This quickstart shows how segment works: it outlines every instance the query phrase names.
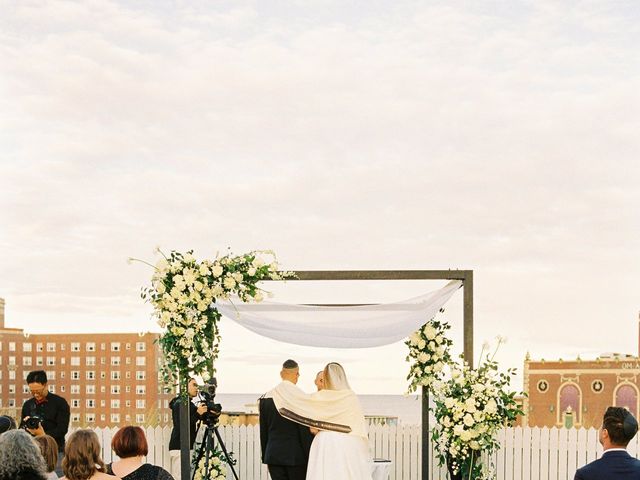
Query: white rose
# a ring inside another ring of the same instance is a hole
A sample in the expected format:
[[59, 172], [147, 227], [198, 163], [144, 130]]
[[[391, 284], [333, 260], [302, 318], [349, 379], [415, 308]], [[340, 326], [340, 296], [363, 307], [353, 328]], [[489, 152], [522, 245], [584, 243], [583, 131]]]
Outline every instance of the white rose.
[[423, 363], [427, 362], [430, 358], [430, 356], [424, 352], [421, 352], [417, 357], [419, 362]]
[[420, 334], [418, 332], [414, 332], [409, 338], [410, 344], [413, 345], [417, 345], [421, 338]]
[[465, 425], [470, 427], [474, 425], [475, 421], [472, 415], [468, 413], [464, 416], [463, 421]]
[[484, 410], [486, 413], [493, 414], [497, 412], [497, 405], [495, 401], [496, 400], [490, 399], [486, 404]]
[[445, 402], [444, 402], [447, 409], [451, 409], [453, 407], [454, 403], [454, 399], [453, 399], [450, 397], [449, 397], [445, 399]]
[[420, 350], [424, 349], [426, 345], [426, 342], [421, 338], [420, 338], [417, 345]]
[[223, 283], [224, 287], [228, 289], [232, 289], [234, 288], [236, 284], [236, 280], [232, 277], [231, 276], [227, 276], [226, 278], [225, 276]]
[[231, 275], [237, 283], [241, 283], [243, 281], [243, 277], [242, 273], [238, 272], [235, 272], [231, 274]]
[[247, 274], [250, 276], [254, 276], [256, 273], [256, 268], [252, 266], [247, 270]]
[[217, 264], [216, 264], [211, 268], [211, 272], [214, 277], [218, 277], [222, 275], [223, 271], [223, 267]]
[[428, 340], [433, 340], [436, 336], [437, 332], [435, 328], [434, 327], [430, 325], [426, 325], [423, 329], [423, 331]]
[[255, 302], [261, 302], [264, 298], [261, 292], [257, 292], [253, 297]]

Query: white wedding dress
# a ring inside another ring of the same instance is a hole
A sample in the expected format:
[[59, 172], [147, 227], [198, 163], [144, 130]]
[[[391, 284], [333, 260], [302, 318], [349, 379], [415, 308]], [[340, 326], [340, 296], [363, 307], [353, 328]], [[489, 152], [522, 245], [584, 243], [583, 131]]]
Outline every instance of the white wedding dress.
[[372, 480], [372, 475], [371, 461], [367, 441], [362, 437], [343, 433], [328, 431], [320, 431], [313, 440], [309, 456], [306, 480]]

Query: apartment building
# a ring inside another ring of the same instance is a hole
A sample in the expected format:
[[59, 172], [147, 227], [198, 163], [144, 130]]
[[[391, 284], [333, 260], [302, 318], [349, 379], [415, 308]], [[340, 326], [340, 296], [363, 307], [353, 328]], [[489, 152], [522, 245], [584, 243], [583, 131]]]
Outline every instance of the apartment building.
[[159, 373], [160, 349], [156, 343], [159, 333], [75, 333], [27, 334], [22, 329], [5, 327], [4, 300], [0, 298], [0, 408], [4, 413], [19, 417], [22, 404], [31, 396], [25, 380], [28, 373], [33, 370], [46, 370], [49, 381], [49, 390], [65, 398], [71, 407], [71, 425], [99, 427], [116, 426], [127, 424], [156, 425], [171, 424], [168, 401], [173, 395], [165, 391]]

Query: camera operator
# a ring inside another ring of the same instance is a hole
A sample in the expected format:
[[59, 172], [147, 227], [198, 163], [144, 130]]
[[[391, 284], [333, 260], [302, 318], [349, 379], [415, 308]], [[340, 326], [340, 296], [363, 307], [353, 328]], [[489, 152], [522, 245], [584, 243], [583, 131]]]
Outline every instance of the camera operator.
[[[180, 434], [180, 407], [182, 400], [178, 395], [168, 404], [172, 412], [173, 428], [171, 434], [169, 445], [169, 450], [171, 462], [171, 474], [176, 479], [181, 479]], [[204, 397], [200, 395], [195, 378], [188, 381], [188, 395], [190, 400], [189, 404], [190, 410], [189, 414], [190, 424], [190, 433], [189, 448], [192, 449], [196, 436], [198, 423], [207, 412], [207, 408]]]
[[59, 451], [58, 462], [55, 472], [62, 476], [61, 461], [64, 454], [65, 436], [69, 428], [70, 412], [70, 407], [65, 399], [48, 391], [46, 371], [40, 370], [29, 372], [26, 381], [33, 397], [23, 404], [21, 414], [22, 420], [20, 426], [35, 436], [47, 434], [54, 438], [57, 443]]

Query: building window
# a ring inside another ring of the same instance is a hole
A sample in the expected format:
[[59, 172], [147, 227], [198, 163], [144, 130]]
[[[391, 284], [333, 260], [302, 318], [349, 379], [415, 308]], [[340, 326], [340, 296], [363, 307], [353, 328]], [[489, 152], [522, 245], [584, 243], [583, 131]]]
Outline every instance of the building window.
[[10, 384], [9, 387], [9, 394], [15, 394], [16, 391], [15, 384]]
[[136, 414], [136, 423], [143, 424], [145, 420], [145, 415], [143, 414]]
[[71, 407], [74, 408], [79, 408], [80, 406], [80, 400], [78, 399], [72, 399], [71, 402]]
[[55, 352], [56, 350], [56, 344], [52, 342], [48, 342], [47, 345], [47, 352]]
[[23, 357], [23, 366], [32, 366], [32, 357]]
[[95, 399], [87, 399], [86, 402], [86, 407], [89, 408], [95, 408]]
[[131, 406], [131, 402], [130, 400], [126, 400], [125, 403], [126, 408], [130, 408]]
[[49, 381], [57, 379], [56, 378], [56, 371], [53, 371], [49, 370], [45, 373], [47, 374], [47, 378]]
[[126, 365], [131, 365], [131, 359], [130, 357], [126, 357], [125, 360]]
[[559, 403], [558, 413], [559, 417], [558, 420], [561, 425], [567, 428], [571, 428], [575, 425], [580, 424], [581, 420], [581, 395], [578, 386], [574, 384], [565, 384], [560, 390], [558, 399]]
[[119, 409], [120, 407], [120, 400], [116, 399], [112, 399], [111, 402], [111, 408], [114, 409]]
[[16, 342], [9, 342], [9, 351], [11, 352], [15, 352], [16, 350]]
[[8, 359], [8, 365], [11, 366], [15, 366], [16, 364], [16, 357], [14, 356], [9, 356]]
[[63, 384], [60, 388], [61, 393], [64, 393], [66, 390], [64, 385]]
[[70, 365], [73, 366], [80, 366], [80, 357], [78, 356], [72, 356], [70, 359]]
[[95, 394], [95, 385], [86, 385], [86, 394]]
[[80, 392], [80, 386], [78, 385], [71, 385], [70, 389], [70, 393], [73, 394], [79, 394]]
[[630, 411], [637, 418], [638, 395], [638, 391], [634, 384], [627, 383], [623, 383], [616, 388], [615, 395], [614, 405], [619, 407], [623, 407]]
[[15, 408], [16, 403], [15, 400], [16, 399], [10, 398], [8, 401], [8, 407], [11, 408]]
[[106, 350], [106, 343], [101, 343], [101, 349], [102, 351]]
[[95, 342], [87, 342], [86, 345], [86, 351], [89, 352], [95, 352], [96, 350], [96, 346]]
[[127, 350], [131, 350], [131, 345], [130, 343], [126, 343], [125, 345], [125, 349]]
[[78, 371], [71, 371], [71, 380], [79, 380], [80, 378], [80, 372]]
[[15, 370], [9, 370], [9, 380], [15, 380], [16, 378], [16, 374]]
[[601, 393], [604, 387], [604, 385], [603, 381], [598, 379], [599, 380], [594, 380], [591, 384], [591, 388], [594, 393]]
[[545, 393], [548, 391], [549, 387], [549, 385], [547, 381], [545, 380], [541, 380], [537, 382], [537, 390], [541, 393]]
[[43, 357], [39, 356], [37, 357], [36, 358], [36, 366], [42, 366], [44, 365], [44, 361]]
[[146, 393], [146, 389], [145, 385], [136, 385], [136, 394], [140, 395], [144, 395]]
[[72, 342], [71, 345], [71, 351], [74, 352], [80, 352], [80, 343], [78, 342]]
[[120, 343], [118, 342], [111, 342], [111, 351], [115, 352], [119, 352], [120, 350]]
[[89, 356], [85, 358], [86, 364], [86, 366], [95, 366], [96, 364], [96, 357], [94, 356]]
[[142, 356], [138, 356], [137, 358], [136, 356], [136, 365], [139, 366], [145, 366], [146, 364], [146, 358]]
[[71, 415], [71, 419], [72, 423], [79, 423], [80, 421], [80, 414], [75, 413]]
[[111, 371], [111, 380], [120, 380], [120, 371], [116, 370], [115, 371]]
[[120, 357], [118, 356], [112, 356], [111, 359], [111, 366], [120, 366]]
[[111, 417], [111, 422], [116, 424], [120, 422], [120, 415], [116, 413], [112, 413], [110, 417]]
[[50, 384], [48, 387], [49, 392], [52, 393], [56, 393], [56, 386]]
[[86, 371], [86, 379], [89, 380], [94, 380], [95, 378], [95, 371]]
[[43, 352], [43, 343], [40, 343], [40, 342], [36, 344], [36, 351], [39, 352]]
[[131, 392], [131, 388], [130, 385], [126, 385], [128, 386], [125, 386], [125, 391], [126, 393], [130, 393]]
[[94, 423], [95, 421], [95, 414], [93, 413], [88, 413], [85, 415], [85, 419], [87, 423]]
[[32, 343], [23, 343], [23, 352], [32, 352]]
[[101, 421], [105, 421], [106, 420], [106, 416], [105, 414], [101, 414], [100, 417]]
[[54, 357], [47, 357], [47, 361], [46, 365], [49, 366], [55, 366], [56, 360], [56, 358]]
[[66, 349], [66, 347], [64, 343], [61, 343], [60, 345], [60, 349], [61, 351], [65, 351]]
[[145, 400], [143, 399], [139, 399], [137, 400], [136, 401], [136, 408], [143, 409], [145, 408]]
[[111, 385], [111, 394], [119, 394], [120, 392], [120, 386], [118, 385]]
[[146, 372], [144, 371], [136, 371], [136, 380], [145, 380], [146, 376]]
[[131, 377], [131, 373], [130, 371], [126, 371], [125, 373], [125, 377], [126, 379], [130, 379]]
[[136, 351], [141, 352], [146, 350], [146, 344], [143, 342], [137, 342], [136, 345]]

